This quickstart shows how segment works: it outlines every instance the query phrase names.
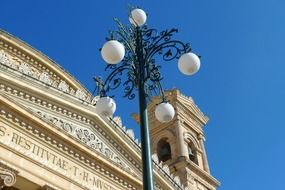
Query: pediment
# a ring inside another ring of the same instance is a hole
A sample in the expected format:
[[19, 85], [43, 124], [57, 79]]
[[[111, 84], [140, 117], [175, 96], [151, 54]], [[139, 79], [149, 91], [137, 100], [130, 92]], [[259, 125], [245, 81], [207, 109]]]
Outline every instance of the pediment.
[[[67, 117], [57, 112], [49, 110], [44, 107], [37, 105], [33, 104], [33, 102], [25, 101], [22, 100], [17, 97], [10, 96], [0, 91], [0, 95], [4, 97], [11, 102], [13, 102], [19, 106], [22, 109], [27, 111], [37, 118], [44, 122], [52, 128], [58, 131], [58, 134], [64, 135], [68, 138], [75, 140], [79, 144], [87, 148], [103, 159], [109, 162], [109, 165], [112, 165], [121, 169], [133, 176], [138, 178], [140, 172], [138, 168], [136, 168], [134, 164], [130, 162], [128, 158], [121, 152], [122, 148], [117, 144], [102, 129], [103, 126], [98, 125], [95, 121], [83, 122], [70, 117]], [[8, 106], [11, 103], [7, 103]], [[22, 113], [21, 111], [18, 112]]]
[[[23, 158], [30, 160], [44, 168], [48, 168], [54, 172], [64, 176], [84, 187], [94, 187], [95, 182], [101, 181], [100, 183], [108, 184], [108, 180], [118, 181], [117, 185], [123, 185], [119, 188], [111, 187], [114, 189], [137, 189], [141, 184], [136, 172], [129, 166], [121, 155], [111, 146], [94, 131], [82, 126], [67, 125], [66, 121], [38, 112], [37, 113], [4, 94], [0, 91], [0, 142], [1, 146], [6, 147], [17, 154], [23, 155]], [[63, 129], [69, 133], [62, 133]], [[57, 124], [61, 121], [61, 125]]]
[[179, 111], [178, 112], [177, 114], [183, 117], [188, 118], [189, 118], [189, 116], [193, 118], [192, 121], [195, 122], [199, 123], [198, 125], [202, 127], [203, 126], [207, 123], [209, 119], [198, 107], [192, 97], [189, 97], [182, 94], [179, 90], [175, 89], [174, 89], [167, 92], [167, 95], [171, 95], [172, 99], [175, 99], [175, 106], [180, 108], [175, 108]]

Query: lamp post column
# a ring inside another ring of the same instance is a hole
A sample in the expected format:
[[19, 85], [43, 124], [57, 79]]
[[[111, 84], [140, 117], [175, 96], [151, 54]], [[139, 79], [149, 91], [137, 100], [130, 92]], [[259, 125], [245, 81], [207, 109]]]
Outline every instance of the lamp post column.
[[[159, 122], [165, 123], [171, 121], [174, 117], [175, 111], [172, 105], [166, 101], [160, 81], [162, 80], [159, 70], [160, 66], [156, 65], [155, 56], [160, 55], [164, 61], [170, 61], [178, 58], [178, 67], [181, 72], [187, 75], [191, 75], [197, 72], [200, 67], [200, 61], [198, 56], [190, 52], [191, 50], [190, 45], [171, 38], [179, 30], [175, 29], [169, 29], [159, 32], [156, 29], [148, 28], [145, 24], [147, 17], [145, 12], [141, 9], [136, 8], [131, 11], [129, 19], [132, 25], [131, 27], [126, 27], [117, 19], [115, 19], [118, 25], [118, 30], [110, 32], [111, 37], [106, 39], [109, 40], [104, 44], [101, 50], [102, 57], [109, 65], [105, 68], [112, 71], [104, 82], [99, 78], [95, 78], [99, 96], [105, 95], [108, 91], [113, 90], [122, 85], [125, 87], [124, 96], [132, 100], [135, 96], [133, 90], [138, 89], [141, 141], [141, 150], [143, 182], [143, 190], [153, 190], [154, 187], [152, 166], [151, 143], [150, 144], [147, 105], [147, 98], [151, 98], [154, 94], [162, 96], [162, 102], [155, 107], [155, 116]], [[115, 111], [116, 105], [113, 99], [108, 97], [102, 97], [97, 101], [96, 106], [97, 113], [107, 117], [111, 117]], [[122, 84], [121, 75], [127, 73], [127, 80]], [[113, 65], [121, 63], [118, 67]]]
[[139, 103], [140, 121], [141, 143], [141, 149], [142, 147], [141, 155], [142, 159], [143, 177], [143, 189], [146, 190], [153, 190], [153, 182], [152, 167], [151, 146], [149, 134], [148, 116], [147, 105], [145, 87], [145, 69], [146, 69], [143, 51], [142, 38], [142, 32], [140, 27], [136, 27], [136, 60], [138, 67], [138, 82], [137, 80], [138, 85]]

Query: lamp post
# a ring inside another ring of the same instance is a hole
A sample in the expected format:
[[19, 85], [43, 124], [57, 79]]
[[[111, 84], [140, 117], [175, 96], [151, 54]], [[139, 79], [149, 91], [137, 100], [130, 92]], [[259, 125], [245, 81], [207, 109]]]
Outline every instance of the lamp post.
[[162, 77], [159, 71], [160, 67], [156, 63], [156, 57], [160, 56], [161, 60], [168, 61], [178, 59], [178, 68], [184, 74], [191, 75], [197, 72], [200, 66], [200, 61], [198, 56], [191, 52], [190, 44], [172, 39], [173, 35], [179, 31], [176, 29], [170, 29], [159, 32], [155, 29], [149, 28], [145, 24], [147, 18], [146, 13], [141, 9], [135, 8], [130, 11], [129, 15], [130, 25], [126, 26], [121, 23], [118, 19], [114, 19], [118, 26], [117, 30], [110, 32], [110, 37], [107, 38], [107, 42], [102, 46], [101, 53], [102, 57], [108, 64], [105, 69], [111, 72], [105, 80], [99, 77], [94, 77], [98, 93], [100, 97], [96, 104], [96, 109], [99, 114], [108, 117], [112, 116], [115, 111], [116, 107], [115, 101], [111, 97], [107, 96], [108, 92], [122, 86], [124, 89], [124, 96], [132, 100], [135, 96], [134, 88], [138, 90], [141, 140], [143, 177], [143, 190], [153, 190], [152, 160], [150, 143], [148, 119], [147, 104], [151, 97], [155, 95], [161, 96], [161, 101], [157, 106], [155, 110], [155, 116], [161, 122], [168, 122], [172, 120], [175, 114], [174, 108], [167, 100], [160, 82]]

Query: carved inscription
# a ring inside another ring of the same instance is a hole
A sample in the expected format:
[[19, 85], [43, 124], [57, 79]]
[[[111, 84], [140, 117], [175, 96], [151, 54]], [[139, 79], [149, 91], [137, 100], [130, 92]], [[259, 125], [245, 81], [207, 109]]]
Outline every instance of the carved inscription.
[[96, 175], [91, 171], [75, 163], [71, 160], [66, 158], [47, 147], [46, 147], [34, 140], [28, 137], [9, 127], [0, 124], [0, 143], [4, 144], [9, 147], [31, 158], [42, 165], [50, 168], [56, 171], [89, 189], [95, 190], [114, 190], [119, 189], [112, 186], [110, 183]]

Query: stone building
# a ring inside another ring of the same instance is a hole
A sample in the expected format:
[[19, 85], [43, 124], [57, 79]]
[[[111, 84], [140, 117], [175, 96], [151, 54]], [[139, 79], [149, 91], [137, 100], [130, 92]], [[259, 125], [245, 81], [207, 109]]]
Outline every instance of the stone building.
[[[53, 61], [27, 44], [5, 32], [1, 30], [0, 35], [0, 189], [11, 190], [52, 190], [56, 189], [69, 190], [109, 190], [142, 189], [140, 147], [139, 141], [134, 137], [134, 132], [122, 125], [120, 117], [104, 118], [96, 113], [95, 106], [98, 97], [93, 97], [80, 83]], [[162, 124], [155, 120], [153, 114], [149, 116], [150, 120], [153, 158], [153, 171], [156, 189], [170, 190], [175, 189], [186, 190], [214, 190], [219, 186], [219, 182], [211, 176], [204, 146], [204, 139], [203, 126], [207, 123], [208, 119], [198, 108], [192, 99], [183, 95], [177, 90], [171, 90], [167, 94], [177, 112], [173, 122]], [[151, 114], [154, 108], [155, 100], [149, 107]]]

